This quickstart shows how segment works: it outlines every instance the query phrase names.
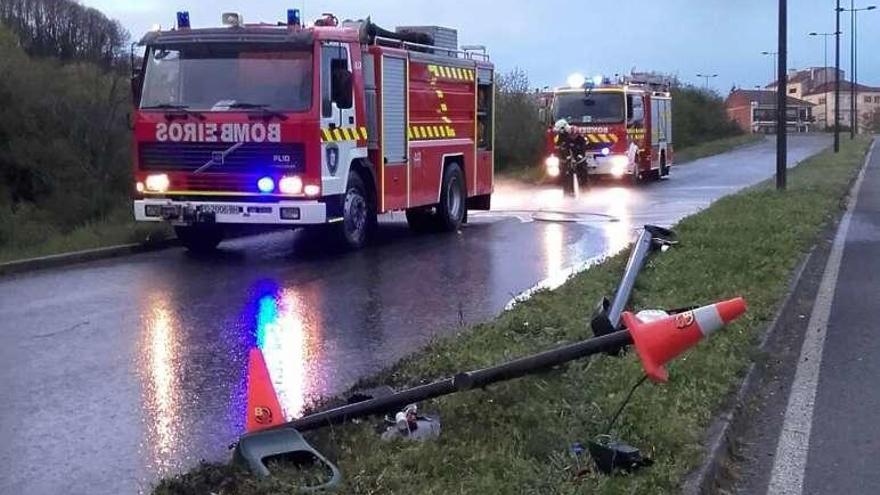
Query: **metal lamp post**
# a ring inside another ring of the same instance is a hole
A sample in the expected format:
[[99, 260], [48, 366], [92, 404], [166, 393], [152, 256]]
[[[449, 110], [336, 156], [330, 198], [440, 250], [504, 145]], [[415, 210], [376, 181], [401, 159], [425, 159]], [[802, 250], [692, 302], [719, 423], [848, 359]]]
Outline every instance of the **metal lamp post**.
[[[839, 32], [829, 33], [810, 32], [808, 36], [822, 36], [824, 44], [824, 54], [823, 75], [824, 73], [822, 84], [824, 87], [827, 83], [828, 55], [828, 37], [840, 34]], [[827, 95], [826, 98], [826, 103], [823, 105], [825, 114], [824, 121], [826, 129], [828, 128], [828, 108]], [[822, 94], [827, 94], [827, 92]]]
[[697, 77], [706, 79], [705, 80], [705, 88], [707, 92], [709, 89], [709, 79], [718, 77], [718, 74], [697, 74]]
[[874, 5], [861, 8], [855, 8], [855, 0], [851, 0], [851, 5], [849, 9], [838, 7], [836, 12], [850, 12], [851, 16], [851, 66], [852, 78], [850, 95], [851, 97], [850, 114], [850, 136], [853, 140], [858, 130], [859, 123], [858, 112], [858, 93], [857, 54], [857, 20], [858, 12], [874, 10], [878, 7]]
[[761, 54], [767, 56], [772, 56], [773, 61], [771, 75], [771, 81], [774, 76], [775, 73], [776, 75], [777, 63], [777, 58], [778, 52], [776, 51], [762, 51]]

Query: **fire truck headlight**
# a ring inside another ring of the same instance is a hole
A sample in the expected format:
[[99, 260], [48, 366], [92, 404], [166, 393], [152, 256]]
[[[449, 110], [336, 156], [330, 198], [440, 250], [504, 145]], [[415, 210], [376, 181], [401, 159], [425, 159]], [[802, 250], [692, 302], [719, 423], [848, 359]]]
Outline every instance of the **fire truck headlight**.
[[606, 147], [605, 147], [601, 149], [601, 154], [604, 156], [608, 156], [610, 153], [610, 148]]
[[273, 192], [275, 188], [275, 184], [274, 180], [270, 177], [263, 177], [258, 180], [257, 185], [258, 190], [262, 193], [266, 193], [267, 194]]
[[616, 177], [622, 177], [626, 173], [629, 164], [629, 160], [627, 156], [623, 155], [615, 155], [610, 158], [611, 164], [611, 174]]
[[154, 174], [146, 177], [144, 184], [147, 191], [163, 193], [169, 189], [170, 185], [170, 180], [167, 174]]
[[301, 178], [297, 176], [287, 176], [282, 178], [279, 182], [279, 189], [281, 193], [286, 194], [292, 195], [301, 194], [303, 189], [303, 183]]
[[312, 197], [317, 196], [319, 195], [321, 190], [320, 186], [312, 184], [310, 184], [305, 186], [304, 191], [306, 195]]
[[145, 189], [145, 186], [143, 182], [139, 181], [137, 181], [135, 187], [136, 191], [139, 193], [143, 193]]
[[545, 165], [547, 174], [551, 177], [555, 177], [559, 176], [560, 172], [560, 162], [558, 157], [552, 155], [547, 157], [545, 161]]

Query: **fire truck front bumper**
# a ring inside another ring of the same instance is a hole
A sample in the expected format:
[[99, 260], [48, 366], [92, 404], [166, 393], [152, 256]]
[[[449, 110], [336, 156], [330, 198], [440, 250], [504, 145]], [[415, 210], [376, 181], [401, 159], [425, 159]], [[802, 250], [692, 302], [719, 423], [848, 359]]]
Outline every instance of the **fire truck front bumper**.
[[628, 174], [632, 173], [632, 166], [627, 156], [622, 154], [614, 154], [609, 156], [597, 155], [587, 160], [587, 166], [590, 174], [612, 176], [618, 178]]
[[327, 206], [324, 202], [312, 200], [283, 201], [270, 203], [251, 202], [185, 201], [166, 199], [142, 199], [134, 201], [134, 215], [136, 221], [153, 222], [169, 222], [175, 225], [189, 225], [201, 223], [259, 225], [299, 225], [322, 224], [334, 220], [328, 216]]

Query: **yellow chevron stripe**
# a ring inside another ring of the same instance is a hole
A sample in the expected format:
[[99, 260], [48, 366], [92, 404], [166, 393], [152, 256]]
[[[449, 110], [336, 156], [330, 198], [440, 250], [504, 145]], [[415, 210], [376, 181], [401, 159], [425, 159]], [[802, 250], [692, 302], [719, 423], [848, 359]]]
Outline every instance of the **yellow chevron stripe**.
[[617, 143], [619, 138], [618, 137], [616, 134], [609, 134], [609, 138], [610, 137], [612, 142], [615, 143]]
[[367, 127], [361, 127], [360, 130], [363, 140], [367, 140], [369, 139]]
[[436, 75], [437, 75], [438, 71], [438, 67], [436, 65], [430, 64], [432, 65], [428, 65], [428, 70], [431, 74]]
[[328, 142], [329, 142], [333, 141], [333, 137], [329, 129], [324, 128], [323, 130], [322, 128], [323, 141]]
[[456, 135], [455, 129], [453, 127], [449, 126], [447, 126], [446, 128], [448, 136], [454, 138]]
[[335, 141], [341, 141], [342, 139], [342, 137], [341, 132], [339, 128], [335, 128], [337, 129], [333, 129], [333, 136]]
[[465, 79], [465, 74], [463, 69], [459, 68], [456, 69], [458, 79], [463, 80]]
[[588, 134], [587, 136], [589, 140], [593, 143], [599, 143], [599, 139], [593, 134]]
[[444, 94], [443, 91], [439, 90], [436, 90], [436, 94], [438, 98], [442, 99], [444, 98]]
[[603, 143], [609, 143], [611, 142], [607, 134], [599, 134], [599, 138], [601, 139]]

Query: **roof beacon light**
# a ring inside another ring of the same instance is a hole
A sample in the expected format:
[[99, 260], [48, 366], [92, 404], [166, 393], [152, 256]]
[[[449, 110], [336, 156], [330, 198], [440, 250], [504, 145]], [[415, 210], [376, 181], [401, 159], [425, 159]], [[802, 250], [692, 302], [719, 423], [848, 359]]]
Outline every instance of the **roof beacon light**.
[[190, 20], [189, 11], [181, 11], [177, 13], [177, 25], [178, 29], [188, 29], [191, 27]]
[[301, 26], [301, 18], [299, 9], [287, 9], [287, 22], [288, 26], [292, 26], [299, 27]]
[[222, 24], [226, 26], [235, 27], [240, 27], [243, 23], [243, 19], [241, 14], [233, 12], [226, 12], [222, 14]]
[[586, 78], [582, 74], [578, 73], [573, 73], [568, 77], [567, 82], [570, 88], [580, 88], [584, 86], [586, 82]]
[[603, 80], [604, 80], [602, 75], [597, 75], [592, 78], [591, 83], [592, 81], [593, 86], [600, 86], [603, 84]]

